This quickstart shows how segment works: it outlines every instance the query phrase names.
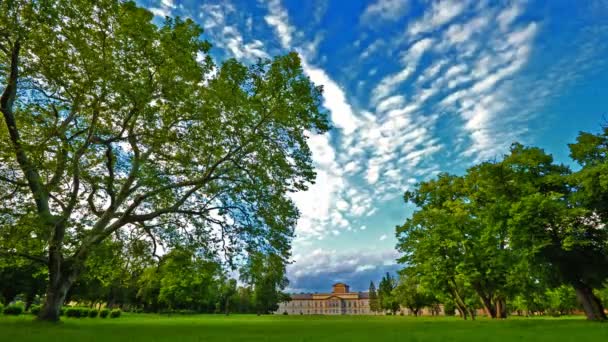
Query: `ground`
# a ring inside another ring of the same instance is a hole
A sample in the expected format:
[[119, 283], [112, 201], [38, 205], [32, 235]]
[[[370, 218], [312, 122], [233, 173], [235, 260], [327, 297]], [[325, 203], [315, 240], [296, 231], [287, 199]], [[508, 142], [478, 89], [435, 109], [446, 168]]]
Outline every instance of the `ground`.
[[12, 317], [0, 316], [0, 341], [56, 341], [69, 342], [100, 341], [109, 342], [132, 341], [207, 341], [287, 341], [291, 342], [390, 341], [464, 341], [468, 342], [481, 341], [548, 341], [552, 342], [565, 341], [608, 341], [608, 324], [589, 322], [579, 317], [553, 319], [549, 318], [512, 318], [502, 321], [494, 321], [483, 319], [475, 321], [462, 321], [454, 317], [424, 318], [393, 316], [360, 317], [346, 316], [254, 316], [236, 315], [227, 317], [222, 315], [173, 316], [123, 314], [119, 319], [64, 318], [60, 324], [36, 323], [31, 316]]

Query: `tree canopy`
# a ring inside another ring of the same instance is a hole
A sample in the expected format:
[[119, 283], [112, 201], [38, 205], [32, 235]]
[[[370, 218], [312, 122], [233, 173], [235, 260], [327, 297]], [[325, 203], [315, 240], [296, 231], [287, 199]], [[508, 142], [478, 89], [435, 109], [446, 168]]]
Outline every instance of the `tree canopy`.
[[2, 124], [0, 128], [0, 227], [11, 234], [2, 234], [1, 254], [19, 256], [47, 264], [49, 280], [46, 301], [39, 317], [57, 321], [61, 303], [86, 266], [88, 256], [108, 238], [124, 230], [132, 237], [155, 245], [162, 242], [220, 254], [232, 262], [236, 256], [261, 253], [287, 260], [298, 212], [288, 193], [306, 190], [315, 177], [307, 136], [329, 129], [326, 114], [320, 110], [321, 92], [303, 73], [298, 55], [293, 53], [247, 66], [233, 59], [216, 66], [209, 55], [210, 43], [201, 39], [202, 29], [189, 19], [167, 18], [161, 27], [152, 23], [153, 14], [131, 3], [114, 0], [92, 1], [28, 1], [14, 0], [0, 3], [0, 77]]
[[397, 228], [398, 247], [404, 254], [402, 260], [408, 274], [417, 277], [424, 286], [450, 298], [462, 314], [470, 311], [465, 298], [472, 292], [480, 301], [489, 317], [506, 318], [508, 298], [531, 305], [534, 301], [534, 292], [552, 298], [563, 298], [566, 306], [571, 307], [560, 285], [566, 285], [573, 289], [588, 318], [596, 320], [606, 319], [602, 303], [594, 292], [602, 288], [608, 276], [608, 244], [606, 206], [606, 180], [608, 129], [599, 134], [580, 133], [576, 143], [570, 145], [572, 158], [582, 166], [576, 173], [564, 165], [555, 164], [552, 157], [539, 148], [514, 144], [501, 161], [487, 162], [472, 167], [462, 176], [442, 174], [434, 179], [420, 183], [415, 190], [406, 192], [405, 199], [419, 208], [403, 225]]

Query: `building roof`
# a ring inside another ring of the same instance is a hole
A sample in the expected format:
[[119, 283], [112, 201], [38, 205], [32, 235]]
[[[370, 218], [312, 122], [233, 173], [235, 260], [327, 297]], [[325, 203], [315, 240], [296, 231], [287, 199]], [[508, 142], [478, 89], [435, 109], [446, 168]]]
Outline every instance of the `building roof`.
[[312, 294], [308, 293], [303, 293], [299, 294], [291, 294], [290, 296], [292, 300], [301, 300], [312, 299]]

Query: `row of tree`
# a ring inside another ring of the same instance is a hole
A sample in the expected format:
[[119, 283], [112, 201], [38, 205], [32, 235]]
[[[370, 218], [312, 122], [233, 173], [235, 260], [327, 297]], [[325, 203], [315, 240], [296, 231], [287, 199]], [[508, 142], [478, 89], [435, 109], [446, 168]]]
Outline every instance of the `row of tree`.
[[405, 192], [405, 200], [417, 206], [416, 212], [401, 226], [397, 227], [398, 248], [404, 255], [400, 261], [405, 265], [401, 276], [406, 280], [398, 286], [418, 286], [421, 291], [434, 294], [441, 302], [453, 304], [464, 317], [473, 315], [479, 305], [493, 318], [506, 318], [509, 311], [542, 312], [548, 306], [541, 303], [549, 301], [566, 303], [561, 310], [558, 305], [549, 306], [565, 312], [573, 307], [571, 299], [575, 297], [590, 320], [605, 320], [606, 316], [601, 298], [608, 276], [608, 127], [598, 134], [581, 133], [574, 144], [569, 145], [571, 158], [578, 164], [575, 171], [564, 165], [556, 164], [551, 156], [541, 149], [514, 144], [502, 160], [481, 163], [472, 167], [463, 175], [440, 174], [436, 178], [418, 184], [415, 190]]
[[[117, 240], [109, 240], [100, 245], [87, 261], [84, 271], [66, 296], [66, 302], [76, 302], [80, 305], [116, 307], [131, 311], [156, 312], [228, 313], [232, 312], [266, 314], [277, 310], [278, 302], [284, 300], [285, 296], [281, 291], [287, 284], [284, 265], [275, 257], [259, 254], [251, 256], [250, 261], [240, 269], [242, 280], [240, 286], [235, 279], [228, 277], [221, 262], [186, 248], [177, 247], [157, 259], [151, 257], [151, 251], [142, 246], [140, 241], [134, 241], [134, 245], [129, 245]], [[0, 264], [0, 302], [7, 304], [20, 299], [25, 303], [26, 310], [42, 298], [46, 289], [47, 269], [33, 262], [19, 258], [3, 258]]]
[[[109, 242], [128, 234], [130, 240], [151, 244], [161, 243], [208, 256], [260, 270], [285, 264], [290, 257], [291, 243], [299, 213], [289, 193], [306, 190], [316, 177], [307, 138], [330, 129], [326, 112], [321, 109], [322, 88], [314, 85], [304, 73], [296, 52], [247, 66], [232, 58], [217, 66], [210, 55], [211, 44], [202, 37], [203, 30], [191, 20], [167, 17], [161, 26], [153, 22], [154, 14], [130, 1], [114, 0], [0, 0], [0, 257], [33, 261], [45, 267], [46, 290], [40, 320], [58, 321], [60, 308], [75, 286], [86, 292], [95, 288], [105, 292], [111, 282], [104, 274], [113, 265], [91, 265], [99, 253], [109, 256], [116, 252]], [[171, 277], [154, 280], [150, 269], [140, 274], [156, 297], [147, 299], [148, 306], [160, 305], [201, 308], [216, 304], [203, 294], [216, 266], [198, 260], [189, 268], [204, 275], [182, 273], [188, 283], [197, 284], [196, 294], [166, 292], [162, 290], [182, 283]], [[185, 254], [159, 262], [161, 272], [174, 273]], [[280, 282], [262, 272], [252, 272], [246, 277], [255, 284]], [[269, 290], [268, 296], [279, 294]]]

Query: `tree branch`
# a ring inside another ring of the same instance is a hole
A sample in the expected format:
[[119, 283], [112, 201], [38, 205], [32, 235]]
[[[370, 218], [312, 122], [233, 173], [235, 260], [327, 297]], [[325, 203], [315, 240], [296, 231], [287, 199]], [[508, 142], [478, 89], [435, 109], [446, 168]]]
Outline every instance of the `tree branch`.
[[0, 110], [2, 113], [6, 124], [17, 161], [24, 174], [35, 201], [38, 213], [44, 221], [52, 220], [52, 216], [49, 209], [48, 196], [39, 173], [29, 159], [22, 145], [20, 135], [13, 112], [13, 106], [16, 98], [19, 69], [20, 42], [18, 40], [14, 43], [11, 55], [10, 72], [5, 89], [0, 98]]
[[46, 264], [48, 263], [48, 259], [46, 257], [29, 255], [29, 254], [17, 252], [13, 252], [1, 251], [0, 249], [0, 255], [9, 257], [11, 256], [24, 258], [33, 261], [41, 263]]

